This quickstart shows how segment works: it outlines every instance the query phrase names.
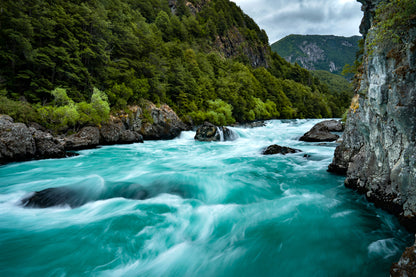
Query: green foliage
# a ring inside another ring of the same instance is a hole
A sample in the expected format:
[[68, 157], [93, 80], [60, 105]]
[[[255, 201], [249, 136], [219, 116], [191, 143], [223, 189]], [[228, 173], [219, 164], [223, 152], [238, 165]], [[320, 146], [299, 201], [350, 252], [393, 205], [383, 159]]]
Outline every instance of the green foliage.
[[9, 115], [17, 122], [21, 122], [26, 123], [39, 121], [39, 116], [35, 108], [32, 107], [29, 103], [20, 101], [16, 101], [12, 100], [1, 94], [0, 91], [0, 114], [5, 114]]
[[[21, 105], [34, 112], [29, 118], [39, 117], [38, 121], [49, 128], [60, 131], [88, 124], [97, 125], [108, 119], [110, 110], [125, 109], [127, 105], [149, 100], [156, 103], [167, 103], [184, 119], [195, 122], [207, 120], [221, 125], [260, 119], [304, 117], [324, 117], [338, 114], [334, 107], [340, 104], [335, 96], [308, 71], [287, 62], [275, 53], [269, 54], [267, 34], [233, 2], [227, 0], [205, 1], [190, 1], [200, 9], [194, 16], [189, 9], [186, 1], [176, 1], [176, 12], [172, 13], [167, 0], [134, 1], [130, 0], [63, 1], [17, 1], [5, 0], [0, 3], [0, 89], [4, 89], [2, 109], [24, 121], [30, 120], [14, 112]], [[254, 68], [247, 53], [256, 53], [263, 48], [269, 67]], [[228, 40], [227, 36], [242, 38], [242, 42], [233, 49], [224, 49], [225, 45], [218, 45], [219, 40]], [[237, 55], [226, 59], [230, 50]], [[9, 100], [26, 99], [32, 106], [28, 103]]]
[[[90, 124], [93, 125], [97, 125], [108, 120], [110, 109], [107, 97], [104, 93], [96, 88], [94, 88], [90, 103], [84, 101], [77, 103], [67, 96], [66, 89], [58, 88], [50, 92], [55, 98], [52, 105], [38, 107], [37, 111], [39, 115], [39, 122], [46, 127], [57, 132], [63, 132], [70, 128], [76, 128], [76, 127]], [[63, 99], [66, 101], [61, 101]]]
[[200, 124], [205, 121], [208, 121], [214, 124], [222, 126], [232, 124], [236, 122], [232, 115], [232, 106], [226, 103], [220, 99], [215, 100], [211, 100], [207, 101], [208, 105], [207, 111], [203, 112], [204, 111], [196, 111], [190, 114], [194, 119], [194, 124]]
[[377, 46], [380, 50], [388, 48], [387, 51], [394, 48], [399, 48], [396, 50], [401, 50], [400, 48], [405, 44], [403, 40], [408, 37], [408, 31], [412, 28], [416, 27], [416, 2], [413, 0], [389, 0], [379, 4], [376, 11], [374, 28], [375, 32], [375, 37], [369, 40], [369, 50], [370, 54], [375, 48]]

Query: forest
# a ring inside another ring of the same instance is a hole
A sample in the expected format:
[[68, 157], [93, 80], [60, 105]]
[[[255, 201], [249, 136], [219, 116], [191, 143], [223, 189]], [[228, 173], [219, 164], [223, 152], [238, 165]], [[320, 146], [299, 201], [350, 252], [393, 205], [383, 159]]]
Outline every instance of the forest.
[[195, 125], [207, 120], [220, 125], [275, 118], [317, 118], [340, 117], [349, 105], [353, 90], [348, 87], [340, 89], [323, 81], [298, 65], [292, 65], [271, 51], [266, 33], [234, 3], [227, 0], [151, 0], [147, 1], [129, 0], [47, 0], [2, 0], [0, 4], [0, 113], [12, 115], [17, 122], [36, 122], [48, 128], [61, 132], [71, 127], [91, 124], [98, 125], [108, 119], [111, 113], [148, 100], [157, 104], [166, 103], [187, 123]]

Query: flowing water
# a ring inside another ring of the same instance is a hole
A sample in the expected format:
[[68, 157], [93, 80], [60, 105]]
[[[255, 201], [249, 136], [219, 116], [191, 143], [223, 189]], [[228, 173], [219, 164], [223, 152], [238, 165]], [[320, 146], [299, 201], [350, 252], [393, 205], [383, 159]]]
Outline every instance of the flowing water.
[[[376, 208], [354, 192], [342, 186], [344, 178], [325, 172], [333, 156], [335, 144], [304, 143], [296, 140], [320, 120], [277, 121], [269, 121], [266, 126], [252, 129], [232, 128], [240, 137], [232, 142], [198, 142], [193, 140], [194, 132], [184, 132], [179, 138], [169, 141], [147, 141], [142, 144], [107, 146], [96, 149], [81, 151], [77, 157], [15, 163], [0, 167], [0, 276], [241, 276], [387, 276], [391, 263], [397, 260], [411, 238], [394, 217]], [[75, 209], [65, 206], [42, 209], [22, 207], [21, 200], [34, 191], [61, 186], [70, 187], [92, 196], [91, 201]], [[261, 155], [262, 149], [272, 143], [301, 149], [304, 153], [265, 156]], [[140, 200], [119, 197], [120, 189], [133, 190], [138, 187], [148, 189], [153, 192], [148, 199]]]

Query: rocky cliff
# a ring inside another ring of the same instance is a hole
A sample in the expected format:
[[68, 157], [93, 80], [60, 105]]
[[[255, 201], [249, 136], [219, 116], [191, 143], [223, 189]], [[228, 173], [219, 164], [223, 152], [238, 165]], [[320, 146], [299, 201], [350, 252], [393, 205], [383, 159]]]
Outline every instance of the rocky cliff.
[[[416, 231], [416, 96], [416, 24], [414, 15], [410, 18], [407, 27], [401, 32], [399, 41], [386, 37], [380, 40], [382, 25], [376, 24], [375, 11], [385, 1], [371, 0], [360, 0], [363, 4], [364, 16], [360, 29], [366, 40], [365, 53], [361, 75], [361, 80], [352, 104], [347, 121], [342, 144], [336, 149], [334, 159], [329, 168], [330, 172], [347, 173], [346, 186], [356, 189], [365, 194], [369, 200], [399, 216], [400, 220], [411, 230]], [[415, 2], [407, 1], [411, 7], [405, 9], [414, 9]]]
[[[343, 136], [341, 145], [337, 147], [333, 161], [329, 167], [329, 171], [346, 174], [345, 185], [364, 194], [368, 200], [398, 216], [399, 220], [409, 231], [416, 232], [416, 3], [412, 0], [383, 1], [377, 0], [359, 0], [363, 5], [364, 17], [359, 31], [365, 36], [365, 44], [363, 64], [360, 73], [355, 77], [359, 79], [355, 97], [352, 102]], [[408, 257], [411, 252], [412, 260], [416, 260], [415, 252], [408, 251], [392, 269], [392, 276], [412, 276], [413, 271], [408, 269], [409, 261]]]

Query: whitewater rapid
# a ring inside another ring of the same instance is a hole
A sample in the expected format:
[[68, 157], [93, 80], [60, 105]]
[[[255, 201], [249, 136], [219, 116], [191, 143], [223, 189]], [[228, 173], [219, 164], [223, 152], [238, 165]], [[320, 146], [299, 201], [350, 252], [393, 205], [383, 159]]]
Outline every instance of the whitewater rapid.
[[[0, 167], [0, 276], [260, 276], [387, 276], [391, 263], [396, 261], [411, 238], [394, 217], [376, 208], [361, 196], [343, 186], [343, 178], [325, 171], [332, 158], [336, 143], [301, 143], [298, 138], [320, 120], [274, 120], [259, 128], [230, 128], [238, 134], [237, 141], [199, 142], [193, 139], [195, 132], [184, 132], [176, 139], [168, 141], [147, 141], [142, 144], [107, 146], [78, 152], [79, 156], [63, 159], [53, 159], [9, 164]], [[62, 206], [43, 209], [23, 207], [20, 201], [35, 191], [64, 186], [80, 190], [94, 199], [79, 207]], [[160, 192], [145, 200], [137, 200], [120, 197], [118, 191], [139, 186]], [[272, 143], [299, 149], [303, 153], [265, 156], [260, 153]]]

